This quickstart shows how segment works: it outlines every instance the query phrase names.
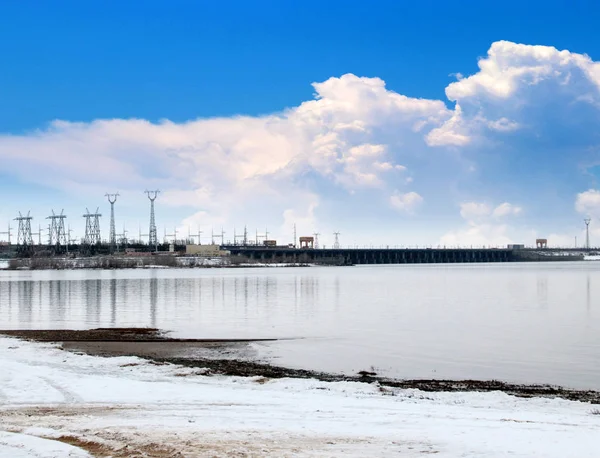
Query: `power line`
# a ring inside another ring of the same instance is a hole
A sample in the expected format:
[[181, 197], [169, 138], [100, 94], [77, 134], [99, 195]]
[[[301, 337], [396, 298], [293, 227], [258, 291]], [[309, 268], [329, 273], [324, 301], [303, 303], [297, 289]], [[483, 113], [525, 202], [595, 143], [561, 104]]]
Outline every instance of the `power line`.
[[0, 232], [0, 235], [7, 235], [8, 237], [8, 245], [11, 245], [11, 241], [12, 231], [13, 228], [10, 225], [10, 221], [8, 224], [8, 228], [7, 232]]

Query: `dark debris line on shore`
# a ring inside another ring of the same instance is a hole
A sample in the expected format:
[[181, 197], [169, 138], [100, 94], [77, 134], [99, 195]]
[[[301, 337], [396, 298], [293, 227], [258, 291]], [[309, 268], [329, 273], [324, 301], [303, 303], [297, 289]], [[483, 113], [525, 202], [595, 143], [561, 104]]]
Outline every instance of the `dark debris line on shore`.
[[[268, 379], [289, 378], [314, 379], [330, 382], [340, 382], [345, 381], [367, 383], [377, 383], [382, 387], [406, 389], [416, 389], [426, 392], [483, 392], [500, 391], [519, 397], [556, 397], [574, 401], [588, 402], [594, 404], [600, 404], [600, 392], [591, 390], [574, 390], [548, 385], [529, 385], [513, 384], [500, 381], [460, 380], [435, 380], [431, 379], [399, 380], [379, 377], [374, 373], [363, 371], [356, 375], [333, 374], [309, 370], [285, 368], [264, 363], [234, 359], [221, 359], [199, 358], [190, 359], [174, 357], [154, 357], [150, 358], [146, 355], [139, 355], [132, 349], [129, 356], [137, 356], [160, 363], [167, 363], [190, 367], [210, 369], [211, 374], [233, 376], [253, 377], [260, 376]], [[167, 333], [151, 328], [100, 328], [88, 330], [0, 330], [0, 334], [23, 339], [46, 342], [120, 342], [193, 343], [220, 344], [224, 347], [233, 343], [246, 343], [260, 341], [261, 339], [230, 339], [226, 340], [212, 339], [174, 339], [167, 337]], [[112, 356], [108, 351], [102, 356]], [[263, 341], [277, 339], [262, 339]]]

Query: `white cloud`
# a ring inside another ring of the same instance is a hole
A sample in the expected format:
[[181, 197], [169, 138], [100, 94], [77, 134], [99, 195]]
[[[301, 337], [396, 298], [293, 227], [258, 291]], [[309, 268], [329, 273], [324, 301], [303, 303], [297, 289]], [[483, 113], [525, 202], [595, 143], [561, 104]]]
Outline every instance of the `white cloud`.
[[397, 210], [409, 213], [413, 212], [416, 208], [422, 204], [423, 200], [422, 196], [415, 192], [401, 193], [397, 191], [390, 196], [390, 202], [391, 206]]
[[[398, 162], [405, 155], [414, 154], [411, 146], [420, 142], [427, 131], [413, 132], [414, 123], [422, 122], [431, 129], [452, 115], [442, 101], [412, 98], [388, 90], [380, 78], [363, 78], [349, 74], [314, 84], [316, 98], [279, 114], [257, 117], [243, 116], [207, 119], [176, 123], [166, 120], [156, 123], [138, 119], [97, 120], [89, 123], [54, 121], [47, 129], [26, 135], [0, 135], [0, 158], [4, 168], [21, 180], [69, 191], [97, 193], [100, 188], [136, 192], [148, 188], [162, 188], [161, 203], [174, 207], [190, 207], [187, 213], [215, 221], [233, 218], [272, 218], [271, 224], [282, 224], [291, 199], [299, 198], [297, 211], [303, 214], [314, 204], [300, 197], [313, 192], [319, 182], [340, 187], [352, 195], [366, 188], [380, 189], [383, 204], [408, 167]], [[392, 154], [380, 138], [401, 139], [401, 145], [396, 142]], [[406, 208], [416, 205], [409, 193]]]
[[429, 132], [426, 137], [426, 141], [429, 146], [441, 146], [445, 145], [458, 146], [464, 146], [470, 143], [471, 139], [468, 134], [463, 122], [461, 109], [459, 104], [456, 104], [454, 113], [448, 121], [447, 121], [440, 127], [435, 128]]
[[390, 205], [395, 209], [402, 212], [411, 213], [419, 206], [423, 203], [423, 197], [415, 192], [414, 191], [403, 193], [396, 191], [390, 196]]
[[509, 234], [513, 229], [505, 223], [497, 223], [499, 219], [509, 216], [515, 216], [521, 214], [522, 208], [507, 202], [501, 204], [494, 207], [482, 202], [465, 202], [460, 205], [460, 216], [467, 221], [466, 227], [457, 230], [449, 231], [440, 238], [439, 243], [443, 245], [476, 246], [504, 246], [510, 243], [514, 243], [512, 238]]
[[595, 189], [590, 189], [586, 191], [578, 194], [576, 198], [575, 207], [578, 212], [587, 216], [591, 216], [600, 217], [600, 191]]
[[484, 203], [470, 202], [460, 203], [460, 213], [461, 217], [467, 220], [471, 220], [477, 218], [490, 216], [491, 210], [489, 206]]
[[513, 95], [524, 85], [535, 85], [546, 79], [555, 79], [561, 77], [563, 84], [570, 76], [570, 70], [579, 69], [583, 71], [589, 79], [598, 84], [600, 80], [600, 66], [592, 61], [589, 57], [567, 51], [560, 51], [553, 47], [547, 46], [518, 44], [506, 41], [499, 41], [492, 44], [488, 52], [488, 57], [480, 60], [478, 64], [480, 69], [478, 73], [450, 84], [446, 90], [446, 95], [452, 101], [461, 100], [483, 94], [492, 97], [505, 99]]
[[490, 129], [501, 132], [510, 132], [516, 130], [520, 128], [519, 124], [508, 119], [503, 117], [499, 119], [494, 121], [488, 121], [487, 125]]
[[[505, 136], [514, 135], [518, 131], [524, 136], [528, 135], [539, 141], [558, 135], [560, 142], [570, 141], [576, 143], [581, 142], [581, 134], [574, 134], [574, 130], [585, 128], [586, 123], [593, 123], [597, 118], [597, 113], [592, 117], [583, 114], [586, 107], [600, 108], [600, 63], [592, 61], [589, 56], [547, 46], [518, 44], [506, 41], [499, 41], [492, 44], [486, 56], [478, 61], [479, 71], [449, 84], [446, 88], [447, 99], [456, 103], [455, 114], [440, 127], [433, 129], [428, 135], [428, 144], [434, 146], [480, 144], [490, 141], [490, 132]], [[571, 122], [573, 117], [581, 116], [581, 122]], [[560, 116], [556, 116], [557, 109], [561, 111]], [[566, 130], [565, 134], [557, 134]]]
[[[313, 84], [316, 97], [284, 111], [270, 115], [204, 119], [175, 123], [167, 120], [155, 123], [139, 119], [108, 119], [86, 123], [54, 121], [47, 128], [21, 135], [0, 135], [0, 160], [2, 172], [19, 181], [62, 190], [75, 196], [102, 196], [106, 190], [118, 189], [124, 197], [134, 192], [143, 201], [142, 189], [161, 188], [160, 204], [171, 209], [170, 220], [191, 218], [193, 224], [267, 224], [275, 230], [288, 231], [292, 219], [310, 230], [322, 228], [324, 218], [334, 219], [337, 208], [368, 205], [378, 217], [389, 214], [390, 207], [411, 213], [424, 199], [410, 190], [413, 179], [419, 189], [427, 189], [428, 210], [439, 212], [456, 204], [453, 191], [478, 188], [480, 196], [522, 191], [523, 203], [464, 202], [459, 212], [470, 225], [460, 230], [461, 237], [504, 241], [512, 229], [498, 230], [500, 219], [524, 214], [520, 205], [529, 207], [537, 197], [551, 199], [555, 190], [539, 190], [539, 183], [560, 183], [562, 196], [589, 187], [589, 178], [581, 174], [581, 167], [600, 164], [595, 132], [600, 119], [600, 66], [587, 56], [544, 46], [532, 46], [501, 41], [492, 44], [486, 57], [480, 60], [477, 74], [460, 76], [446, 88], [447, 97], [456, 104], [449, 110], [443, 101], [407, 97], [387, 89], [383, 80], [347, 74]], [[600, 191], [591, 189], [577, 196], [576, 211], [600, 217]], [[459, 234], [441, 221], [439, 233]], [[523, 178], [514, 169], [526, 170], [536, 181]]]
[[522, 214], [522, 208], [507, 202], [504, 202], [496, 207], [492, 213], [495, 218], [500, 218], [508, 216], [516, 216]]
[[488, 218], [488, 217], [501, 218], [508, 216], [516, 216], [522, 214], [522, 208], [508, 202], [500, 204], [494, 208], [485, 203], [479, 202], [464, 202], [460, 204], [460, 214], [462, 218], [469, 221], [477, 219]]
[[492, 247], [505, 247], [507, 244], [514, 243], [513, 238], [508, 235], [509, 228], [505, 225], [483, 224], [471, 224], [463, 229], [450, 232], [440, 237], [439, 244], [444, 246], [479, 247], [485, 246]]

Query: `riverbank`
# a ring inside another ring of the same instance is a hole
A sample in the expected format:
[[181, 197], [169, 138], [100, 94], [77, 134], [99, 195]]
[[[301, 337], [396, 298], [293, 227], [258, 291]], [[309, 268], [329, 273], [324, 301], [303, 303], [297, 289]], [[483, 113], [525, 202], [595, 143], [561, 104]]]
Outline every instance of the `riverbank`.
[[363, 383], [354, 381], [325, 382], [310, 378], [281, 378], [208, 375], [206, 369], [134, 357], [100, 357], [63, 350], [57, 343], [26, 341], [12, 337], [0, 337], [0, 416], [0, 455], [24, 457], [87, 456], [146, 457], [233, 456], [399, 456], [416, 457], [431, 454], [441, 457], [495, 457], [499, 456], [594, 457], [600, 417], [592, 404], [545, 397], [521, 398], [501, 392], [442, 392], [381, 386], [378, 382]]
[[280, 339], [186, 339], [170, 338], [168, 333], [155, 328], [100, 328], [87, 330], [0, 330], [0, 335], [42, 342], [50, 342], [58, 344], [66, 350], [102, 357], [135, 357], [144, 358], [159, 364], [172, 364], [190, 368], [201, 369], [205, 375], [214, 375], [248, 377], [312, 379], [327, 382], [375, 383], [382, 387], [405, 389], [415, 389], [428, 392], [488, 392], [499, 391], [519, 397], [540, 397], [557, 398], [600, 404], [600, 392], [591, 390], [576, 390], [550, 385], [537, 385], [513, 384], [495, 380], [444, 380], [428, 379], [400, 380], [380, 376], [368, 368], [355, 374], [338, 374], [282, 367], [253, 359], [247, 345], [252, 343], [274, 341]]
[[201, 268], [248, 268], [271, 267], [309, 267], [315, 264], [307, 263], [275, 263], [251, 261], [234, 257], [207, 257], [185, 256], [157, 255], [140, 257], [132, 256], [115, 256], [73, 257], [50, 257], [16, 258], [11, 259], [0, 265], [0, 269], [9, 270], [82, 270], [86, 269], [99, 270], [130, 269]]

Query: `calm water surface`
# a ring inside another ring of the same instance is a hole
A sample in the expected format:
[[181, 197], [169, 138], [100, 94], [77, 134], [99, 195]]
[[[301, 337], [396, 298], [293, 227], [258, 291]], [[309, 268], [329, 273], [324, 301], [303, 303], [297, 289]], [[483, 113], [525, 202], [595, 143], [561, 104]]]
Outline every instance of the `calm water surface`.
[[338, 268], [188, 269], [105, 271], [0, 272], [0, 327], [7, 329], [73, 328], [147, 326], [171, 330], [179, 337], [250, 338], [302, 338], [267, 344], [255, 344], [259, 354], [283, 365], [349, 373], [373, 367], [378, 373], [405, 378], [461, 378], [498, 379], [528, 383], [550, 383], [582, 388], [600, 389], [600, 262], [579, 263], [373, 266]]

